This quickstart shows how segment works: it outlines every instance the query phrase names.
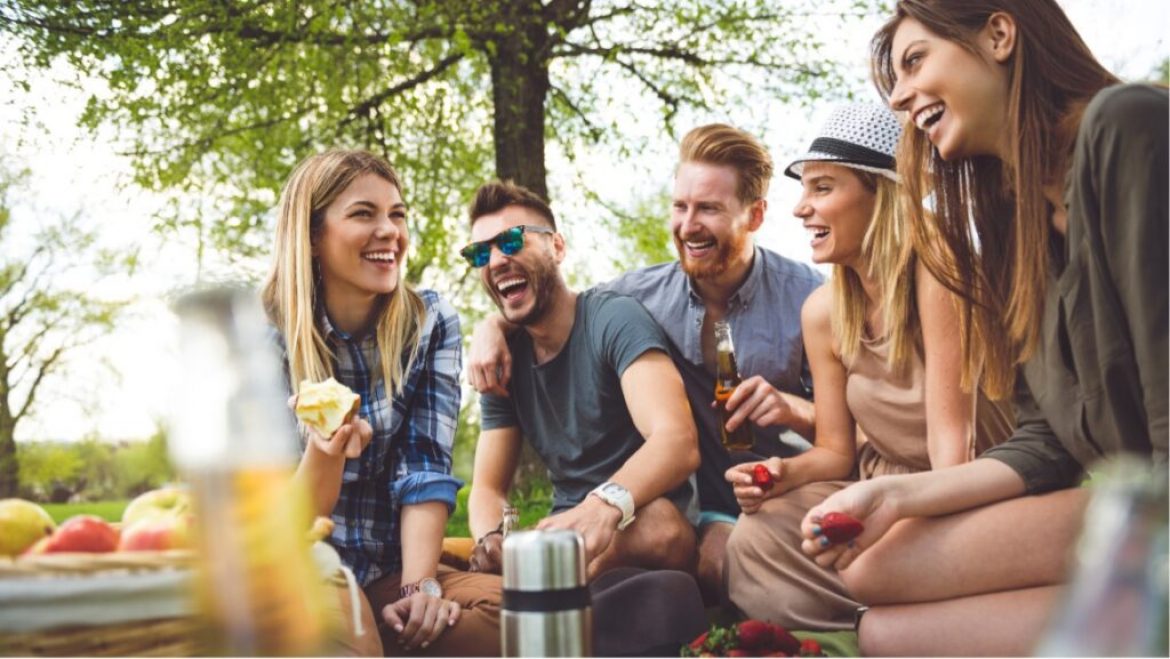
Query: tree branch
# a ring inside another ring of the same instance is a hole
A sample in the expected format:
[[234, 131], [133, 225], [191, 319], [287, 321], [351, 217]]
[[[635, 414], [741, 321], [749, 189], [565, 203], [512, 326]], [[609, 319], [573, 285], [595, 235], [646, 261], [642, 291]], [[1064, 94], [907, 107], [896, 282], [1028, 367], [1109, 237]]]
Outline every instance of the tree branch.
[[36, 394], [46, 375], [48, 375], [58, 361], [68, 348], [64, 345], [57, 348], [42, 364], [34, 380], [30, 386], [24, 402], [18, 411], [12, 417], [14, 422], [19, 422], [25, 415], [31, 407], [35, 399]]
[[444, 58], [429, 69], [419, 73], [411, 78], [400, 83], [369, 98], [350, 110], [346, 119], [339, 123], [339, 128], [347, 126], [355, 121], [366, 117], [372, 109], [380, 105], [388, 99], [414, 88], [438, 76], [463, 58], [463, 53], [455, 53]]

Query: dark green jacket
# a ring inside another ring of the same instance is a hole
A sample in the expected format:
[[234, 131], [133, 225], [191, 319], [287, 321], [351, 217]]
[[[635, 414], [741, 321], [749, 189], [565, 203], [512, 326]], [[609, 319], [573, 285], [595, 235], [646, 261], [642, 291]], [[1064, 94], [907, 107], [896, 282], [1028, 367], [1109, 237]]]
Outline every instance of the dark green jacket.
[[1138, 453], [1164, 465], [1167, 458], [1168, 207], [1167, 126], [1170, 107], [1166, 90], [1142, 85], [1119, 85], [1101, 91], [1086, 108], [1065, 189], [1068, 222], [1063, 269], [1050, 277], [1039, 350], [1021, 369], [1016, 398], [1018, 428], [1009, 441], [984, 453], [984, 457], [1002, 460], [1021, 474], [1031, 494], [1076, 485], [1084, 469], [1101, 457], [1120, 452]]

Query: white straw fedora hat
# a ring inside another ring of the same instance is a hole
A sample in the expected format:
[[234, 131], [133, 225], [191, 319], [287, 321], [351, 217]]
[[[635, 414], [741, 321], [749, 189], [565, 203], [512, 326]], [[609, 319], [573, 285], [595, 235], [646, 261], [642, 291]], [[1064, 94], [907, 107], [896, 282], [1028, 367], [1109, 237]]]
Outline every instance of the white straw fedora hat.
[[799, 180], [805, 161], [830, 162], [883, 175], [896, 181], [895, 148], [903, 127], [886, 106], [872, 103], [855, 103], [841, 106], [835, 109], [811, 145], [808, 152], [794, 160], [784, 171], [785, 175]]

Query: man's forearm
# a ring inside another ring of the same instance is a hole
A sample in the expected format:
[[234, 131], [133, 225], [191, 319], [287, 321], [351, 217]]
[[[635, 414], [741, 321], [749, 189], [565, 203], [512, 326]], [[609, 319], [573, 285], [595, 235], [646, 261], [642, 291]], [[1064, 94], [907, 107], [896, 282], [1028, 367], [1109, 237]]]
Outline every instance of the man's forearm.
[[631, 494], [638, 508], [665, 494], [682, 483], [699, 467], [699, 452], [692, 431], [684, 429], [663, 429], [662, 433], [672, 435], [669, 439], [652, 436], [647, 437], [646, 441], [610, 479], [624, 486]]
[[502, 518], [503, 507], [507, 502], [506, 493], [498, 490], [473, 486], [468, 500], [469, 516], [469, 525], [473, 538], [477, 540], [498, 527]]

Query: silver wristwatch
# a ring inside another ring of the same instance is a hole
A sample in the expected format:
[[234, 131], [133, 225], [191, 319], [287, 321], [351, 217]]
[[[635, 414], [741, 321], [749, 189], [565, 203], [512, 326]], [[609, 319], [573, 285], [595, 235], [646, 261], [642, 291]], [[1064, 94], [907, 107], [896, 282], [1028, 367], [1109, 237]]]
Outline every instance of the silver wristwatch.
[[619, 531], [623, 530], [634, 521], [635, 504], [632, 496], [626, 488], [619, 484], [611, 481], [607, 481], [591, 491], [590, 494], [595, 495], [607, 503], [621, 510], [622, 517], [617, 527]]

